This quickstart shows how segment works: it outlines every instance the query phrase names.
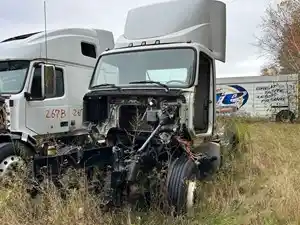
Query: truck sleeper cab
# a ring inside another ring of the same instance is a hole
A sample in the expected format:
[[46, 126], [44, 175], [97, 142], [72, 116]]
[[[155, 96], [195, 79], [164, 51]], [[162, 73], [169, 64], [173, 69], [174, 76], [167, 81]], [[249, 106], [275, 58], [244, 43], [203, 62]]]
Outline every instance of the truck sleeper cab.
[[11, 140], [18, 140], [28, 148], [32, 152], [36, 142], [35, 138], [50, 135], [60, 136], [65, 134], [76, 128], [80, 127], [82, 123], [82, 99], [88, 88], [93, 69], [97, 59], [101, 52], [108, 48], [113, 48], [114, 41], [112, 32], [106, 30], [94, 29], [70, 28], [47, 31], [47, 39], [44, 32], [38, 32], [10, 38], [0, 42], [0, 96], [5, 99], [1, 118], [7, 118], [4, 120], [6, 131], [0, 135], [0, 143], [2, 143], [2, 148], [0, 145], [0, 175], [6, 171], [13, 159], [17, 159], [15, 151], [10, 150], [12, 146]]

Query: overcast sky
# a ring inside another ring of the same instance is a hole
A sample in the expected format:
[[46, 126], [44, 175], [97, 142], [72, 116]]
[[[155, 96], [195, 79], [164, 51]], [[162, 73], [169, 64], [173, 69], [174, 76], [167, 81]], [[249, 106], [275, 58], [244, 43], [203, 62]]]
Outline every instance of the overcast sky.
[[[227, 3], [227, 59], [226, 63], [217, 63], [217, 77], [232, 76], [240, 76], [259, 75], [260, 66], [263, 64], [263, 59], [259, 57], [259, 51], [252, 45], [255, 41], [254, 35], [260, 31], [258, 27], [267, 5], [271, 0], [223, 0]], [[115, 39], [122, 34], [125, 21], [128, 10], [135, 7], [157, 2], [165, 1], [163, 0], [110, 0], [106, 1], [94, 0], [47, 0], [47, 29], [67, 27], [85, 27], [105, 29], [111, 30], [115, 34]], [[0, 40], [19, 34], [35, 31], [39, 31], [44, 29], [43, 0], [0, 0]]]

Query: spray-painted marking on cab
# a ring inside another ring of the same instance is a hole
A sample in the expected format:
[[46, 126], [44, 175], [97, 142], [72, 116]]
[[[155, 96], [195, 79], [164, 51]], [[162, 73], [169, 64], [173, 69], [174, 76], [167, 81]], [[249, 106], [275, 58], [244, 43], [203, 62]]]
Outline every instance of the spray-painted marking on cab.
[[75, 116], [80, 116], [78, 117], [82, 116], [82, 113], [83, 109], [82, 108], [80, 109], [73, 109], [72, 111], [72, 115]]
[[[45, 117], [48, 119], [53, 119], [57, 118], [55, 119], [61, 118], [61, 119], [66, 117], [66, 111], [63, 109], [48, 109], [47, 108]], [[72, 116], [81, 117], [82, 115], [82, 113], [83, 109], [81, 108], [77, 108], [79, 109], [72, 109]]]
[[65, 118], [66, 116], [66, 111], [63, 109], [47, 109], [46, 112], [46, 118], [51, 119], [57, 118], [55, 119], [61, 118]]

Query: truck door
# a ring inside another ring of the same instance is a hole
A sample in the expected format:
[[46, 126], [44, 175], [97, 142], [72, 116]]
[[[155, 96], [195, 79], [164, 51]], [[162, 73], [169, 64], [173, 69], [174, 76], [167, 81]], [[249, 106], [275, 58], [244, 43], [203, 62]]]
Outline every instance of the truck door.
[[55, 133], [66, 132], [69, 130], [68, 117], [69, 113], [68, 111], [67, 98], [65, 84], [64, 68], [57, 66], [41, 64], [35, 64], [33, 72], [31, 78], [31, 85], [29, 89], [29, 92], [25, 94], [26, 100], [27, 98], [25, 109], [26, 116], [25, 117], [25, 123], [27, 128], [40, 135], [49, 133], [51, 134]]

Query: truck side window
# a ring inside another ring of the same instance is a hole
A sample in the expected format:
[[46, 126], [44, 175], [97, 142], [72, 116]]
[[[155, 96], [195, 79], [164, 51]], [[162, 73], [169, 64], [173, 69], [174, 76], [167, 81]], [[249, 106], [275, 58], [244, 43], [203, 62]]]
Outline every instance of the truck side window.
[[[36, 66], [34, 72], [31, 89], [31, 94], [32, 98], [41, 98], [42, 96], [42, 89], [41, 72], [41, 68], [40, 66]], [[64, 95], [64, 83], [63, 70], [59, 68], [56, 67], [55, 69], [56, 73], [56, 93], [54, 96], [53, 93], [45, 93], [46, 96], [44, 97], [48, 98], [52, 98], [61, 97]]]
[[95, 45], [83, 42], [81, 42], [81, 51], [83, 55], [88, 57], [95, 58], [96, 58], [96, 49]]

